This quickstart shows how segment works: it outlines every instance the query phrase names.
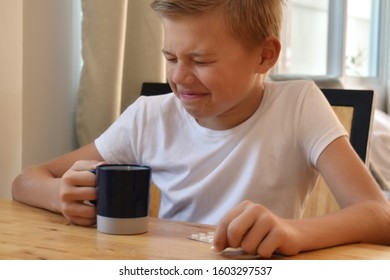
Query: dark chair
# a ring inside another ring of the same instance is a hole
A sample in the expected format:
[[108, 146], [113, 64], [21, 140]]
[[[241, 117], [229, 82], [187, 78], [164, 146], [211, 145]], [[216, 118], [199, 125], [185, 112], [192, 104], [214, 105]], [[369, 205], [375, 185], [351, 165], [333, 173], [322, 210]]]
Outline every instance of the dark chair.
[[[371, 131], [373, 119], [374, 107], [374, 92], [370, 90], [357, 90], [335, 89], [321, 89], [331, 105], [339, 119], [349, 133], [349, 139], [354, 149], [364, 163], [368, 166], [368, 155]], [[319, 216], [336, 211], [340, 208], [336, 200], [326, 184], [321, 176], [316, 188], [313, 191], [307, 203], [304, 215], [306, 217]]]
[[363, 162], [368, 163], [369, 140], [371, 131], [374, 110], [374, 92], [371, 90], [358, 90], [336, 89], [321, 89], [341, 121], [345, 125], [350, 124], [350, 127], [346, 127], [350, 134], [350, 141], [353, 147]]
[[141, 91], [141, 95], [149, 96], [158, 95], [164, 94], [172, 92], [172, 91], [168, 83], [148, 82], [146, 82], [142, 84]]

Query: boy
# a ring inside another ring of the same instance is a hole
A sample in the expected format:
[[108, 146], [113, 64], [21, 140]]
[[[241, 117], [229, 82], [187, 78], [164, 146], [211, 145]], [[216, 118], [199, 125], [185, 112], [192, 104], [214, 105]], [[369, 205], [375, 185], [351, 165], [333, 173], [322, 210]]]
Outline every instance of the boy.
[[[69, 220], [78, 225], [94, 225], [96, 212], [94, 206], [84, 205], [82, 201], [95, 199], [95, 176], [88, 171], [103, 161], [111, 163], [136, 163], [152, 166], [153, 180], [162, 192], [160, 218], [183, 220], [217, 225], [214, 247], [218, 252], [228, 247], [240, 247], [248, 253], [269, 257], [275, 252], [290, 255], [304, 251], [353, 242], [369, 242], [390, 244], [390, 208], [373, 179], [353, 150], [342, 127], [322, 93], [313, 83], [304, 81], [273, 83], [263, 81], [264, 77], [277, 61], [281, 46], [278, 38], [282, 17], [282, 0], [155, 0], [151, 6], [161, 17], [165, 33], [163, 51], [167, 64], [167, 77], [173, 90], [173, 94], [139, 99], [127, 109], [113, 125], [93, 143], [44, 164], [26, 169], [14, 182], [13, 193], [15, 199], [39, 207], [62, 213]], [[342, 208], [339, 212], [321, 217], [300, 219], [306, 199], [318, 179], [318, 172], [324, 177]]]

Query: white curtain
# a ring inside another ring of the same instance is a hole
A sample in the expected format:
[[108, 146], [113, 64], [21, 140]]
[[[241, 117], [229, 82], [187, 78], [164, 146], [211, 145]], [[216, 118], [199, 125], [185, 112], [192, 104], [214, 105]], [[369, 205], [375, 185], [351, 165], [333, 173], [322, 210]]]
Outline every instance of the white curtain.
[[159, 82], [165, 80], [164, 61], [161, 54], [162, 42], [162, 28], [159, 18], [150, 7], [151, 0], [82, 0], [82, 53], [83, 63], [80, 82], [79, 96], [77, 114], [77, 134], [80, 147], [91, 142], [105, 130], [119, 115], [123, 110], [139, 96], [142, 83], [146, 81], [154, 81]]
[[[388, 67], [388, 71], [387, 88], [387, 113], [390, 114], [390, 50], [389, 48], [389, 53], [388, 57], [389, 57]], [[390, 43], [389, 44], [390, 46]]]
[[[390, 114], [390, 26], [390, 20], [388, 17], [387, 19], [387, 25], [386, 23], [387, 29], [387, 84], [386, 88], [387, 96], [387, 105], [386, 109], [388, 114]], [[390, 5], [388, 2], [388, 10], [390, 10]], [[385, 48], [386, 50], [386, 47]]]

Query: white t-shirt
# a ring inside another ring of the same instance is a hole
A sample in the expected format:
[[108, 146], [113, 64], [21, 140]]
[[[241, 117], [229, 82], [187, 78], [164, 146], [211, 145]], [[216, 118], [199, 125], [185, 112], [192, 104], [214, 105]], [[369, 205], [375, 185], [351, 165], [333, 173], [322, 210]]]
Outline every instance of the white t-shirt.
[[274, 213], [287, 218], [297, 218], [301, 217], [307, 196], [316, 184], [318, 177], [315, 167], [317, 159], [326, 146], [339, 137], [347, 134], [321, 91], [311, 81], [290, 81], [288, 82], [266, 82], [262, 103], [257, 110], [248, 120], [230, 130], [216, 131], [200, 126], [193, 117], [184, 110], [179, 101], [173, 94], [149, 97], [141, 97], [129, 107], [125, 111], [114, 124], [95, 141], [98, 150], [104, 159], [111, 163], [136, 163], [150, 166], [153, 171], [152, 180], [161, 190], [160, 218], [195, 222], [209, 224], [217, 224], [223, 215], [244, 199], [264, 205]]

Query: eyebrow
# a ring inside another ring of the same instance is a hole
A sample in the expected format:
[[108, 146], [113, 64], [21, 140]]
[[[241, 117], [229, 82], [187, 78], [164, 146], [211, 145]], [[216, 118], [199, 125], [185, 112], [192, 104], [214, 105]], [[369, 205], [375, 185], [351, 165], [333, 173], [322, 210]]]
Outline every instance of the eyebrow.
[[[189, 56], [196, 57], [200, 57], [215, 56], [216, 54], [217, 53], [213, 53], [199, 52], [194, 52], [189, 54], [191, 55]], [[174, 54], [164, 49], [162, 49], [162, 52], [163, 54], [175, 56]]]

